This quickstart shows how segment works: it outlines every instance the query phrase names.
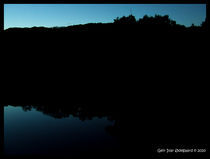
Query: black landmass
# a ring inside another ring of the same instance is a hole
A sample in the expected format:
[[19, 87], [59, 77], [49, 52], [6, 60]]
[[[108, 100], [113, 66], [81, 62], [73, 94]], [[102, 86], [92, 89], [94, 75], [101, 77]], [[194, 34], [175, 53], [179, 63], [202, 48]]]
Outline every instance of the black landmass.
[[207, 31], [207, 20], [204, 21], [200, 26], [196, 26], [193, 24], [189, 27], [183, 26], [185, 25], [177, 24], [175, 20], [170, 19], [168, 15], [160, 16], [162, 15], [155, 15], [154, 17], [146, 15], [142, 18], [138, 20], [133, 15], [126, 16], [124, 16], [120, 18], [119, 17], [115, 18], [113, 23], [92, 23], [75, 25], [64, 27], [53, 27], [49, 28], [45, 27], [20, 28], [9, 28], [4, 31], [7, 32], [146, 32], [198, 32], [203, 32]]

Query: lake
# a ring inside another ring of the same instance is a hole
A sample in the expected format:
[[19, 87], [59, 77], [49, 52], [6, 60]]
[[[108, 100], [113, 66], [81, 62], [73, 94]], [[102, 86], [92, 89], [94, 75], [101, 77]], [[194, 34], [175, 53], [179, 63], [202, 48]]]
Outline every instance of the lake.
[[59, 108], [60, 107], [30, 106], [13, 106], [9, 105], [4, 107], [4, 151], [4, 156], [75, 156], [87, 154], [87, 155], [102, 154], [111, 154], [119, 152], [120, 144], [119, 136], [114, 133], [113, 128], [115, 128], [116, 123], [116, 119], [114, 119], [102, 111], [98, 112], [99, 111], [94, 112], [90, 110], [86, 107], [75, 107], [70, 109], [65, 107]]

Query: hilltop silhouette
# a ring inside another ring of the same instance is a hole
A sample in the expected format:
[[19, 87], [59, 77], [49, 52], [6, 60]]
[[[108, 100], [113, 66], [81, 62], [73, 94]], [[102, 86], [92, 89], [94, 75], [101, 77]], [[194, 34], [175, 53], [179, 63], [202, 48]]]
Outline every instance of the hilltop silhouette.
[[193, 24], [189, 27], [183, 26], [185, 25], [177, 24], [175, 20], [170, 19], [168, 15], [161, 16], [161, 15], [150, 16], [146, 15], [138, 20], [132, 14], [128, 16], [124, 16], [120, 18], [119, 17], [115, 18], [113, 23], [92, 23], [75, 25], [64, 27], [54, 27], [50, 28], [44, 27], [20, 28], [9, 28], [4, 31], [9, 32], [146, 32], [144, 31], [153, 32], [171, 32], [190, 31], [202, 31], [200, 32], [206, 31], [207, 27], [207, 20], [204, 21], [200, 26], [196, 26]]

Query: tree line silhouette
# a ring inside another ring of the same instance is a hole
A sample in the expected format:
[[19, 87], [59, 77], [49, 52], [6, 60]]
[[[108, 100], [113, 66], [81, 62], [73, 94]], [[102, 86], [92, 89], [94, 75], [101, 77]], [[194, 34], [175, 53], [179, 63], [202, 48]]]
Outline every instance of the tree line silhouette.
[[168, 15], [164, 15], [164, 16], [160, 15], [150, 16], [146, 15], [138, 20], [132, 14], [128, 16], [124, 16], [120, 18], [119, 17], [115, 18], [113, 23], [92, 23], [75, 25], [64, 27], [54, 27], [50, 28], [44, 27], [20, 28], [9, 28], [4, 31], [9, 32], [17, 32], [21, 31], [22, 32], [34, 32], [32, 31], [39, 32], [49, 32], [53, 31], [70, 32], [86, 32], [90, 31], [91, 32], [111, 31], [118, 32], [116, 31], [133, 32], [142, 32], [147, 31], [151, 32], [162, 31], [166, 32], [181, 31], [206, 31], [207, 29], [207, 18], [200, 26], [196, 26], [193, 24], [189, 27], [183, 26], [185, 25], [177, 24], [175, 20], [170, 19]]
[[[86, 104], [68, 104], [66, 103], [65, 105], [53, 104], [11, 104], [12, 105], [10, 106], [17, 107], [23, 107], [21, 108], [25, 111], [31, 111], [32, 109], [36, 109], [36, 110], [41, 112], [44, 114], [51, 116], [55, 118], [63, 118], [68, 117], [71, 115], [75, 117], [79, 117], [82, 121], [86, 120], [90, 120], [94, 117], [99, 117], [99, 118], [103, 117], [107, 117], [111, 120], [118, 118], [120, 111], [118, 107], [111, 107], [104, 105], [99, 105], [101, 104], [96, 105]], [[10, 105], [10, 104], [8, 104], [4, 104], [4, 106]]]

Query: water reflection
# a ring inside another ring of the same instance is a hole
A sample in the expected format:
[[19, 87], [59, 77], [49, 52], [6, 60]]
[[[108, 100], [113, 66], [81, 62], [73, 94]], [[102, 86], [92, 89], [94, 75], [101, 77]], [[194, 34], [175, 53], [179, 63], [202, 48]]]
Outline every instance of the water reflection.
[[[68, 156], [77, 156], [83, 154], [91, 155], [96, 154], [109, 154], [111, 155], [118, 152], [120, 147], [119, 138], [119, 130], [120, 126], [119, 113], [109, 109], [100, 107], [92, 107], [84, 105], [64, 106], [46, 106], [41, 105], [33, 106], [13, 106], [9, 105], [4, 107], [4, 111], [1, 105], [1, 113], [4, 113], [4, 155], [7, 156], [27, 155]], [[3, 130], [2, 126], [0, 130]], [[1, 149], [3, 152], [3, 147]]]

